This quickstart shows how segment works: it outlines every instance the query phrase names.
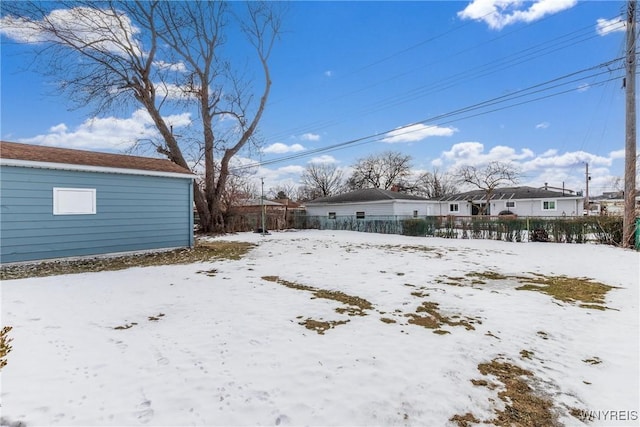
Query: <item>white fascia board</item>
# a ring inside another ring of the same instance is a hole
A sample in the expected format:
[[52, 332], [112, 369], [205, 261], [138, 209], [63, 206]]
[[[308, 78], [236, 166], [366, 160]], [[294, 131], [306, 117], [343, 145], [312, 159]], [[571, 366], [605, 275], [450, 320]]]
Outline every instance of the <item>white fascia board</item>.
[[111, 173], [133, 175], [155, 176], [162, 177], [182, 178], [195, 179], [195, 175], [169, 172], [123, 168], [104, 167], [98, 166], [70, 164], [49, 162], [28, 161], [15, 159], [8, 159], [0, 158], [0, 166], [9, 166], [48, 169], [90, 172], [105, 173]]

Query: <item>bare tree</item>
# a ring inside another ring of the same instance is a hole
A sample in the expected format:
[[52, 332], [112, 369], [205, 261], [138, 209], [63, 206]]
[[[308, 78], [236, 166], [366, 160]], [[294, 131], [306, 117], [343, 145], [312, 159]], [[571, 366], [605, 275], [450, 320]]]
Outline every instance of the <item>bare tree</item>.
[[286, 199], [293, 200], [298, 190], [298, 185], [282, 183], [276, 186], [269, 189], [268, 193], [271, 198], [278, 199]]
[[387, 190], [391, 189], [394, 185], [398, 185], [407, 180], [411, 174], [411, 156], [396, 152], [389, 151], [375, 155], [371, 155], [365, 158], [359, 159], [353, 167], [353, 172], [347, 182], [348, 187], [353, 190], [365, 188], [379, 188]]
[[330, 196], [338, 193], [342, 190], [344, 183], [343, 172], [334, 165], [325, 163], [309, 163], [301, 177], [301, 181], [302, 185], [301, 192], [302, 199], [309, 200], [317, 198]]
[[484, 191], [486, 201], [485, 206], [480, 208], [480, 214], [484, 215], [489, 204], [492, 196], [496, 188], [506, 184], [514, 184], [518, 182], [519, 171], [513, 164], [497, 161], [493, 161], [482, 168], [478, 168], [474, 166], [464, 166], [458, 169], [456, 173], [458, 177], [458, 183], [462, 185], [467, 184], [475, 187]]
[[418, 175], [409, 189], [408, 192], [428, 198], [436, 198], [454, 194], [458, 192], [458, 189], [456, 185], [456, 180], [451, 174], [444, 172], [440, 172], [437, 168], [430, 172], [425, 172]]
[[[221, 232], [225, 230], [223, 197], [230, 174], [230, 162], [239, 151], [255, 140], [256, 130], [264, 111], [272, 84], [268, 63], [275, 42], [280, 32], [282, 13], [278, 2], [250, 2], [239, 4], [218, 1], [212, 2], [128, 1], [111, 1], [3, 2], [2, 33], [17, 40], [31, 42], [39, 59], [45, 63], [39, 69], [56, 79], [63, 91], [80, 106], [93, 105], [95, 114], [130, 105], [144, 107], [158, 131], [159, 139], [151, 141], [157, 150], [174, 162], [186, 168], [190, 166], [182, 152], [186, 144], [196, 144], [204, 167], [204, 178], [199, 185], [194, 181], [194, 199], [204, 232]], [[225, 58], [225, 42], [230, 35], [237, 39], [238, 34], [244, 35], [248, 45], [254, 51], [261, 77], [260, 90], [254, 90], [251, 82]], [[197, 117], [190, 124], [191, 136], [180, 140], [174, 135], [170, 115], [176, 111], [192, 111]]]

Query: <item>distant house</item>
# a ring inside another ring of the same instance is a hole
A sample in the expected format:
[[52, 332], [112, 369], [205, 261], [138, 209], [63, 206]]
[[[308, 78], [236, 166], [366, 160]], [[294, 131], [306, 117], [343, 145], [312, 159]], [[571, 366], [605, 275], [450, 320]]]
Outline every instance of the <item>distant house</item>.
[[192, 208], [194, 175], [189, 171], [165, 159], [160, 159], [57, 148], [6, 142], [0, 142], [0, 262], [5, 263], [134, 251], [151, 250], [194, 246]]
[[[614, 216], [622, 216], [624, 213], [624, 204], [625, 206], [624, 194], [621, 190], [617, 192], [606, 192], [599, 196], [590, 198], [590, 209], [601, 215]], [[635, 199], [636, 205], [636, 215], [640, 215], [640, 191], [636, 191], [636, 195]]]
[[510, 215], [537, 217], [558, 217], [583, 215], [583, 197], [566, 190], [560, 191], [522, 186], [495, 189], [487, 207], [486, 192], [482, 190], [476, 190], [433, 199], [428, 202], [427, 215], [440, 216], [472, 216], [484, 214], [489, 215]]
[[390, 216], [413, 217], [425, 216], [427, 212], [427, 198], [376, 188], [358, 190], [333, 196], [320, 198], [307, 202], [306, 207], [307, 216], [314, 216], [331, 218], [352, 216], [356, 219], [365, 219], [369, 217]]

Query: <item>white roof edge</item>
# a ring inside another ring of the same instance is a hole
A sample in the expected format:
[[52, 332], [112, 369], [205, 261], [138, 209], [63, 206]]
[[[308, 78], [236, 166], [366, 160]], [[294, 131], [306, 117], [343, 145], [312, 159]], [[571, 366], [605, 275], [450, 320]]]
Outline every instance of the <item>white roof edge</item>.
[[91, 172], [106, 173], [112, 173], [134, 175], [169, 177], [195, 179], [195, 175], [189, 174], [138, 169], [122, 168], [96, 166], [48, 162], [31, 161], [14, 159], [8, 159], [0, 158], [0, 166], [26, 167], [33, 168]]

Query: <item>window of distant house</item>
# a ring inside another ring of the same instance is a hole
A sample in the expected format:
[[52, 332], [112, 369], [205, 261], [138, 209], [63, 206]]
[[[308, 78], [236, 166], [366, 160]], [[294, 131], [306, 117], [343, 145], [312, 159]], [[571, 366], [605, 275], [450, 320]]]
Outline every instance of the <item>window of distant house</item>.
[[459, 212], [459, 205], [457, 203], [453, 203], [449, 205], [449, 212]]
[[365, 217], [365, 212], [363, 211], [358, 211], [360, 212], [356, 212], [356, 218], [359, 219], [364, 219]]
[[96, 189], [84, 188], [53, 188], [53, 215], [87, 215], [96, 214]]
[[543, 201], [542, 204], [542, 210], [547, 211], [547, 210], [551, 211], [556, 210], [556, 201]]
[[516, 204], [516, 202], [514, 201], [506, 201], [505, 204], [506, 208], [515, 208]]
[[329, 212], [328, 214], [328, 218], [331, 219], [336, 219], [336, 212]]
[[416, 218], [418, 217], [418, 210], [414, 210], [413, 213], [413, 217]]

